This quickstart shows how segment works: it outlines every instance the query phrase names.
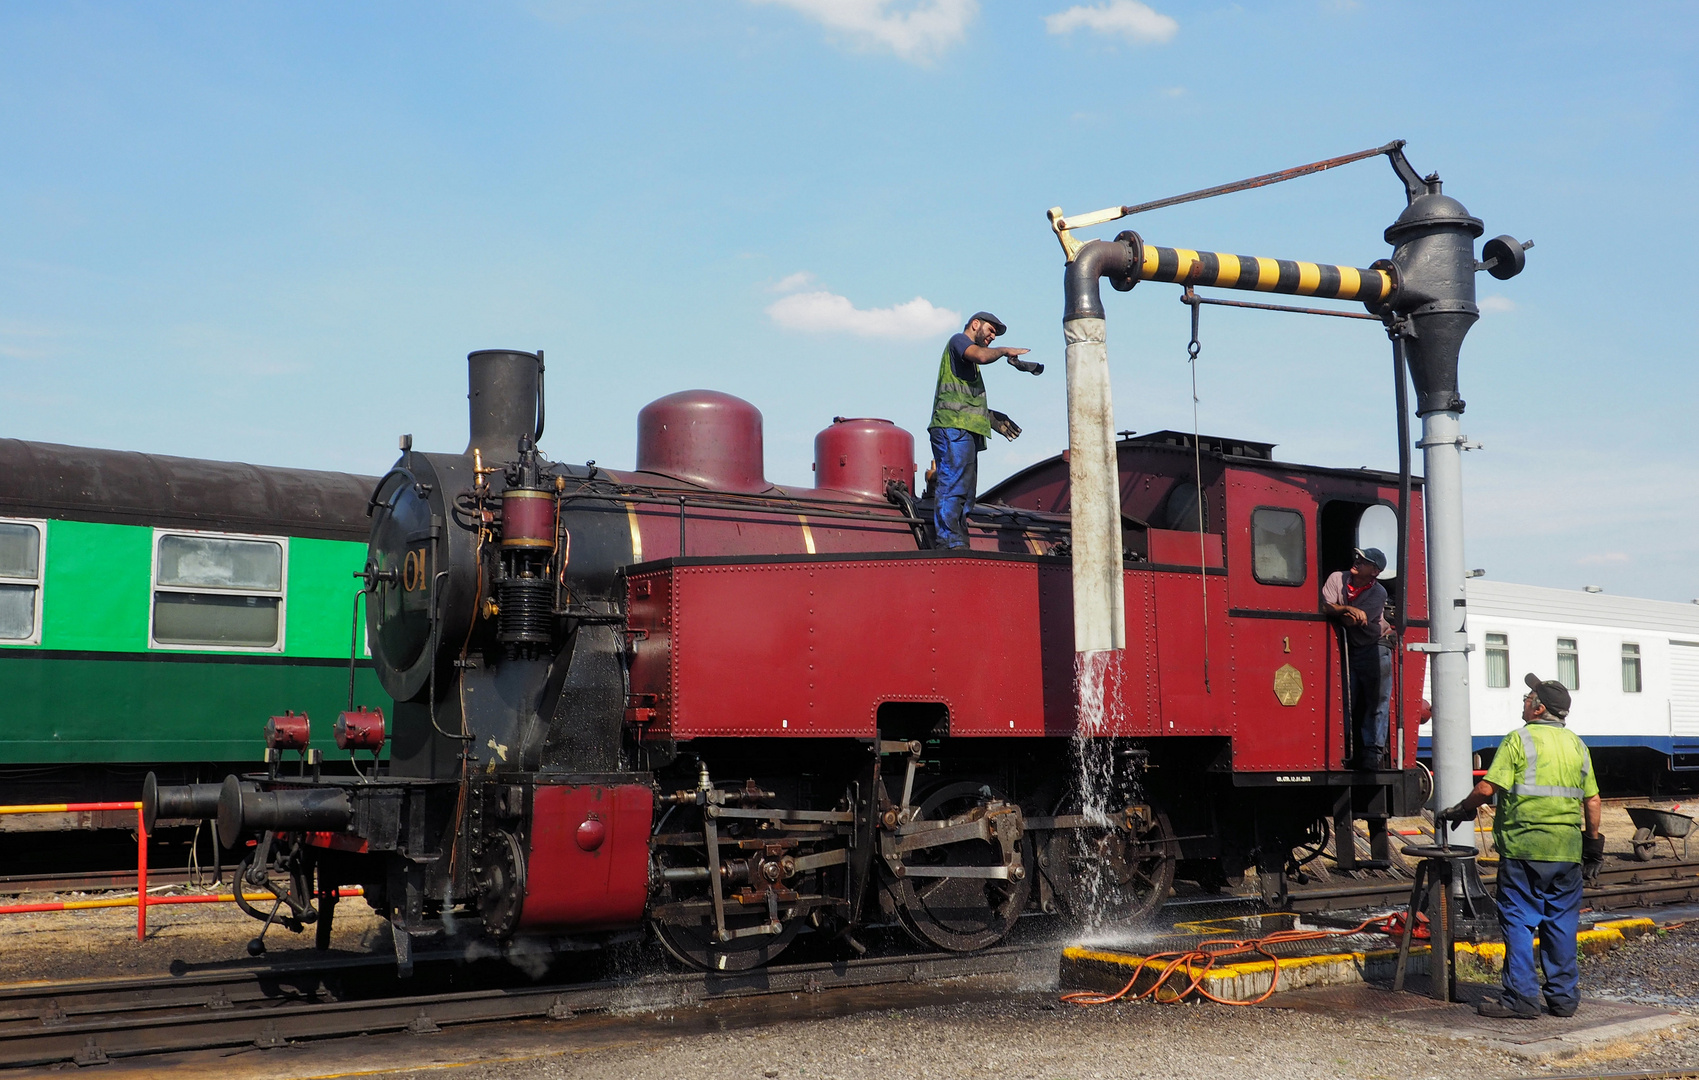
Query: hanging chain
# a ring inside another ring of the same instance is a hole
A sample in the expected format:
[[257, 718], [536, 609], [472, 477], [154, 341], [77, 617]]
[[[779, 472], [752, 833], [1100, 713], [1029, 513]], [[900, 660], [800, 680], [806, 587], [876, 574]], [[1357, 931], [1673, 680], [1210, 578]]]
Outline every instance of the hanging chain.
[[1199, 331], [1201, 301], [1194, 291], [1193, 284], [1201, 270], [1201, 262], [1194, 262], [1188, 280], [1185, 284], [1182, 300], [1191, 309], [1191, 337], [1187, 347], [1188, 362], [1191, 370], [1191, 382], [1194, 426], [1194, 474], [1198, 510], [1199, 560], [1204, 653], [1202, 667], [1205, 693], [1210, 693], [1210, 665], [1207, 556], [1206, 551], [1206, 506], [1201, 475], [1201, 435], [1199, 429], [1199, 397], [1197, 387], [1197, 363], [1201, 350]]

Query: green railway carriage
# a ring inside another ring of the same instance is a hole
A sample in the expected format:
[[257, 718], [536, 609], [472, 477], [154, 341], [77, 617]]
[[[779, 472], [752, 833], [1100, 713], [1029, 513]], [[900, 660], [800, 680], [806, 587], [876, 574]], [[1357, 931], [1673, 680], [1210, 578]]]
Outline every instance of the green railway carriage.
[[[353, 608], [366, 555], [367, 500], [376, 478], [0, 439], [0, 802], [133, 797], [140, 777], [150, 770], [185, 781], [222, 778], [234, 767], [250, 768], [263, 751], [264, 718], [289, 708], [310, 715], [314, 745], [325, 749], [331, 769], [340, 757], [330, 735], [337, 713], [347, 706]], [[393, 711], [366, 659], [363, 620], [354, 682], [356, 702]]]

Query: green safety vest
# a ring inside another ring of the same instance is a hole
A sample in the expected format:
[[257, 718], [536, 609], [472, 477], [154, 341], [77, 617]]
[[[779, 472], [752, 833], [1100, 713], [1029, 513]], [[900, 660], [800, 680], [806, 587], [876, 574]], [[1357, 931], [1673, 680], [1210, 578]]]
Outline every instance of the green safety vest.
[[958, 376], [953, 367], [949, 348], [947, 343], [942, 354], [933, 412], [928, 428], [951, 428], [965, 430], [987, 438], [991, 434], [990, 419], [985, 388], [978, 364], [970, 364], [970, 378], [964, 379]]
[[1596, 796], [1599, 792], [1588, 749], [1579, 736], [1558, 724], [1533, 722], [1505, 735], [1484, 778], [1500, 789], [1494, 825], [1494, 841], [1502, 856], [1527, 860], [1578, 863], [1582, 861], [1583, 800]]

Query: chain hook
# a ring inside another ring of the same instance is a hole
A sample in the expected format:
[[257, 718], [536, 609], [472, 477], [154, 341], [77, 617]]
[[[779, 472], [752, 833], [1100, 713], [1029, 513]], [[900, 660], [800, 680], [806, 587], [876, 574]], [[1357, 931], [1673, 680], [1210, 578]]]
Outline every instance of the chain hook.
[[1201, 302], [1194, 290], [1192, 283], [1196, 278], [1202, 265], [1194, 263], [1193, 267], [1183, 288], [1182, 302], [1191, 308], [1191, 336], [1187, 349], [1189, 359], [1194, 361], [1198, 358], [1201, 348], [1199, 337], [1199, 321]]
[[1198, 342], [1198, 313], [1204, 306], [1193, 286], [1203, 271], [1203, 260], [1194, 259], [1186, 275], [1185, 292], [1179, 298], [1179, 302], [1191, 308], [1191, 341], [1186, 342], [1186, 355], [1194, 364], [1198, 359], [1198, 353], [1203, 351], [1203, 347]]

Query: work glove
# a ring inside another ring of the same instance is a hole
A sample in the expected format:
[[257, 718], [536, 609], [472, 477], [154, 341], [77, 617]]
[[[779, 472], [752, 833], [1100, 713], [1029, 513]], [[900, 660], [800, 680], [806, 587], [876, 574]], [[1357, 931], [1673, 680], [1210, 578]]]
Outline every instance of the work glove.
[[1042, 374], [1045, 366], [1041, 363], [1022, 360], [1015, 357], [1006, 357], [1006, 362], [1010, 365], [1021, 371], [1037, 375]]
[[1603, 864], [1605, 852], [1605, 841], [1602, 835], [1590, 837], [1583, 836], [1582, 841], [1583, 863], [1583, 871], [1584, 877], [1591, 879], [1597, 875]]
[[1022, 429], [1010, 417], [1003, 413], [995, 410], [990, 410], [990, 425], [993, 430], [1010, 441], [1014, 441], [1021, 433]]
[[1436, 820], [1455, 824], [1473, 820], [1476, 815], [1474, 809], [1465, 809], [1461, 800], [1459, 803], [1437, 813]]

